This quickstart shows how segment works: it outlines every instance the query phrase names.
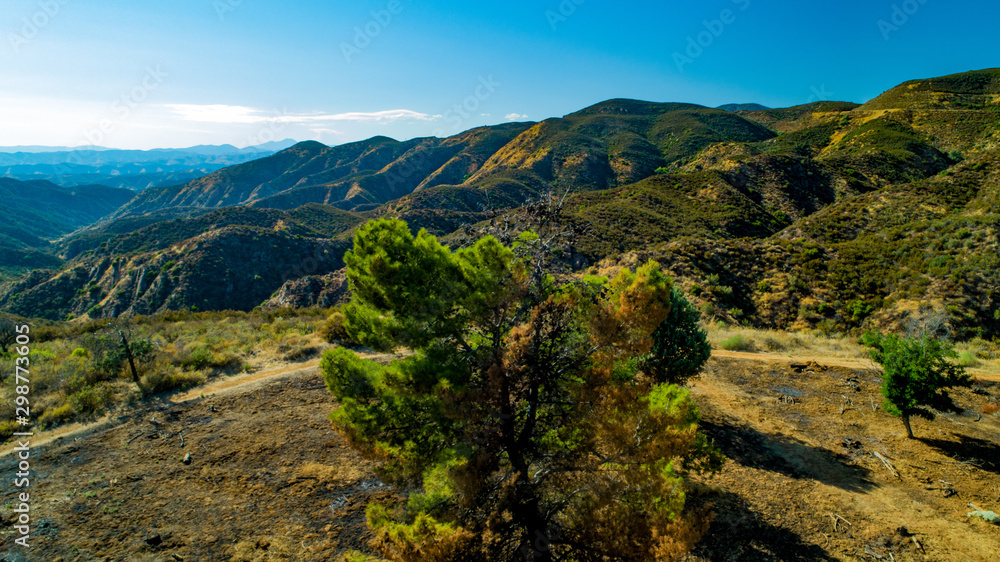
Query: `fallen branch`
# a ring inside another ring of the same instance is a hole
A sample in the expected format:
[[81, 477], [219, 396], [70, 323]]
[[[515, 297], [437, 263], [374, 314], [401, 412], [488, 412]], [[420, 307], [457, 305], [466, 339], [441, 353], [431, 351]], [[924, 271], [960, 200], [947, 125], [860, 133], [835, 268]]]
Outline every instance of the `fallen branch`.
[[941, 416], [945, 419], [952, 422], [953, 423], [960, 425], [964, 427], [970, 427], [967, 425], [952, 419], [945, 416]]
[[146, 433], [143, 431], [140, 432], [128, 440], [126, 445], [130, 444], [133, 441], [144, 434]]
[[180, 436], [181, 441], [181, 445], [182, 449], [184, 447], [184, 443], [183, 430], [181, 430], [178, 435]]
[[877, 459], [881, 461], [886, 468], [897, 478], [901, 478], [899, 474], [889, 460], [882, 455], [876, 451], [871, 452]]
[[915, 536], [911, 536], [912, 541], [918, 548], [922, 553], [926, 554], [926, 553], [923, 547], [916, 538]]
[[838, 514], [832, 513], [827, 514], [833, 519], [834, 523], [834, 531], [839, 531], [838, 524], [838, 520], [842, 521], [850, 526], [854, 526], [851, 523]]

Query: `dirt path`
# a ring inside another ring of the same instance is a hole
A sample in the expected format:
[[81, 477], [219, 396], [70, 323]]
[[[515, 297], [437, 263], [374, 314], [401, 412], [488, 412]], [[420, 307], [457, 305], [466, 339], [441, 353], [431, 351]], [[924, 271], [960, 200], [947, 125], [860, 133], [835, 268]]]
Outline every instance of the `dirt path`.
[[[286, 364], [252, 373], [245, 373], [216, 380], [185, 392], [176, 393], [165, 398], [171, 403], [178, 404], [215, 395], [223, 395], [233, 393], [248, 392], [279, 379], [308, 375], [318, 370], [320, 359], [314, 359], [307, 362]], [[88, 424], [74, 423], [58, 427], [50, 431], [45, 431], [31, 438], [32, 446], [43, 446], [57, 439], [78, 438], [84, 435], [105, 429], [117, 423], [121, 423], [130, 416], [109, 415]], [[0, 449], [0, 459], [12, 452], [18, 443], [10, 441]], [[392, 358], [393, 354], [361, 354], [362, 357], [378, 361]]]
[[[798, 356], [769, 354], [752, 352], [739, 352], [717, 349], [713, 349], [712, 353], [713, 357], [738, 359], [762, 362], [801, 363], [807, 363], [814, 361], [819, 364], [831, 367], [839, 367], [857, 370], [878, 370], [878, 366], [868, 359], [855, 359], [818, 355], [802, 355]], [[1000, 382], [1000, 374], [990, 372], [976, 368], [967, 368], [968, 372], [977, 378], [993, 381]]]

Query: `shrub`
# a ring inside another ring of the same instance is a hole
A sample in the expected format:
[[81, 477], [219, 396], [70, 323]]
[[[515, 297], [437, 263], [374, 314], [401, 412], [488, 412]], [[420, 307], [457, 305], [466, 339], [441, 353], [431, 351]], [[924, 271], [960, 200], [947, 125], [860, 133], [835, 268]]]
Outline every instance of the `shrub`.
[[76, 392], [68, 397], [68, 403], [71, 404], [73, 409], [83, 415], [98, 414], [103, 412], [107, 407], [114, 397], [114, 391], [111, 385], [105, 381], [92, 386], [87, 386]]
[[772, 336], [766, 336], [761, 342], [764, 348], [768, 351], [783, 351], [786, 349], [786, 345], [778, 339]]
[[709, 319], [714, 317], [716, 313], [716, 307], [713, 303], [709, 302], [703, 302], [699, 307], [699, 311], [703, 319]]
[[640, 363], [642, 369], [653, 374], [657, 379], [676, 384], [683, 384], [690, 378], [699, 372], [712, 353], [705, 333], [698, 325], [700, 314], [675, 286], [671, 293], [671, 308], [666, 318], [652, 335], [652, 350]]
[[957, 365], [963, 367], [973, 367], [978, 366], [979, 362], [974, 354], [968, 351], [964, 351], [960, 353], [959, 352], [956, 362]]
[[77, 413], [72, 402], [67, 402], [53, 409], [47, 410], [40, 416], [39, 423], [44, 426], [58, 425], [72, 419]]
[[343, 313], [338, 310], [331, 314], [326, 321], [321, 325], [320, 332], [325, 341], [330, 343], [341, 342], [347, 342], [349, 338], [345, 325], [346, 318]]
[[720, 343], [721, 348], [728, 351], [749, 351], [753, 349], [752, 343], [744, 337], [740, 335], [736, 335], [727, 339]]
[[21, 431], [20, 426], [13, 420], [0, 420], [0, 441], [5, 441], [14, 435], [13, 433]]
[[194, 387], [204, 383], [206, 379], [205, 373], [198, 371], [192, 371], [174, 370], [167, 368], [156, 369], [146, 374], [143, 378], [143, 386], [149, 393], [154, 394], [180, 389], [186, 389]]

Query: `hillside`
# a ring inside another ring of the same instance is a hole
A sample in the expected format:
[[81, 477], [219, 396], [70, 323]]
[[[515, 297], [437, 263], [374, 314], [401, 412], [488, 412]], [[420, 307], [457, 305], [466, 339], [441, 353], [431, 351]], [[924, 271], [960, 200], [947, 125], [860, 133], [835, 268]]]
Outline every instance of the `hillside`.
[[[334, 405], [314, 360], [218, 381], [201, 388], [178, 392], [150, 407], [113, 416], [108, 421], [33, 440], [34, 451], [53, 461], [38, 464], [37, 492], [44, 497], [59, 498], [44, 509], [48, 525], [33, 552], [44, 559], [74, 558], [330, 561], [352, 548], [370, 552], [365, 505], [390, 500], [397, 491], [378, 478], [377, 467], [354, 451], [328, 419]], [[861, 367], [831, 367], [821, 356], [803, 371], [776, 357], [732, 359], [720, 352], [691, 387], [702, 414], [701, 429], [729, 459], [719, 476], [691, 483], [688, 496], [693, 505], [709, 505], [717, 515], [704, 538], [685, 560], [692, 562], [727, 560], [753, 561], [918, 560], [994, 560], [1000, 552], [1000, 528], [967, 516], [969, 501], [996, 510], [997, 436], [997, 415], [978, 414], [997, 402], [1000, 386], [986, 379], [955, 394], [964, 414], [915, 423], [927, 439], [905, 440], [898, 420], [869, 406], [879, 395], [877, 378]], [[15, 471], [16, 455], [0, 455], [3, 470]], [[891, 457], [895, 475], [871, 453]], [[15, 490], [6, 487], [4, 501], [13, 503]], [[288, 447], [290, 428], [297, 435], [294, 447]], [[10, 543], [0, 542], [0, 556], [5, 556]]]
[[[60, 269], [38, 269], [11, 285], [0, 298], [0, 308], [16, 314], [59, 320], [68, 316], [115, 317], [125, 314], [150, 314], [166, 310], [192, 309], [209, 310], [249, 310], [263, 303], [286, 284], [307, 276], [328, 274], [343, 267], [342, 257], [350, 243], [336, 239], [365, 219], [337, 209], [314, 204], [291, 211], [263, 210], [241, 207], [155, 221], [144, 226], [134, 219], [118, 219], [97, 229], [72, 236], [61, 244], [61, 250], [70, 260]], [[130, 226], [137, 227], [133, 232], [115, 232]]]
[[[95, 284], [111, 295], [103, 263], [141, 264], [209, 233], [237, 227], [308, 241], [345, 240], [353, 227], [372, 217], [394, 216], [441, 237], [517, 208], [547, 192], [565, 195], [558, 221], [584, 235], [571, 244], [569, 257], [576, 268], [604, 268], [652, 257], [660, 260], [691, 290], [705, 317], [760, 326], [835, 331], [936, 321], [962, 337], [992, 337], [1000, 333], [999, 286], [995, 256], [1000, 212], [997, 71], [990, 70], [905, 83], [866, 103], [820, 102], [790, 108], [725, 111], [693, 105], [612, 99], [560, 118], [473, 129], [446, 139], [426, 138], [400, 142], [382, 136], [333, 148], [307, 141], [269, 157], [222, 170], [181, 186], [148, 190], [125, 205], [112, 220], [67, 238], [56, 249], [69, 263], [63, 271], [26, 278], [0, 298], [0, 306], [27, 313], [43, 294], [86, 292]], [[343, 297], [342, 276], [334, 268], [307, 272], [272, 286], [254, 306], [330, 304]], [[58, 301], [46, 296], [51, 318], [83, 314], [99, 303], [105, 312], [127, 310], [142, 298], [106, 302], [79, 295]], [[139, 308], [157, 311], [171, 301], [190, 306], [228, 307], [222, 298], [161, 299]], [[180, 272], [202, 264], [175, 259]], [[230, 268], [243, 269], [247, 264], [230, 260]], [[65, 281], [72, 290], [52, 290]]]
[[128, 201], [134, 195], [132, 191], [96, 185], [63, 188], [46, 181], [35, 181], [23, 182], [7, 178], [0, 178], [0, 201], [4, 201], [0, 209], [0, 282], [34, 268], [43, 267], [58, 267], [62, 261], [52, 253], [51, 241], [70, 232], [91, 224], [112, 213]]

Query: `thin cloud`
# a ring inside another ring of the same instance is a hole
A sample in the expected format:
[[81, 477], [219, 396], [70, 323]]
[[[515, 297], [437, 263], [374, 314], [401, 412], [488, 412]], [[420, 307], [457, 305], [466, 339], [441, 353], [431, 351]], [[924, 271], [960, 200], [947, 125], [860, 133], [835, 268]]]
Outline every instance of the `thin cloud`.
[[182, 120], [211, 123], [240, 124], [271, 123], [293, 123], [311, 125], [329, 122], [391, 122], [408, 120], [413, 121], [431, 121], [440, 117], [405, 109], [386, 110], [375, 112], [349, 112], [333, 114], [315, 113], [296, 114], [282, 113], [276, 114], [245, 106], [214, 104], [205, 105], [183, 104], [168, 104], [167, 107]]
[[510, 121], [527, 120], [529, 115], [525, 114], [511, 113], [505, 116], [505, 120]]

